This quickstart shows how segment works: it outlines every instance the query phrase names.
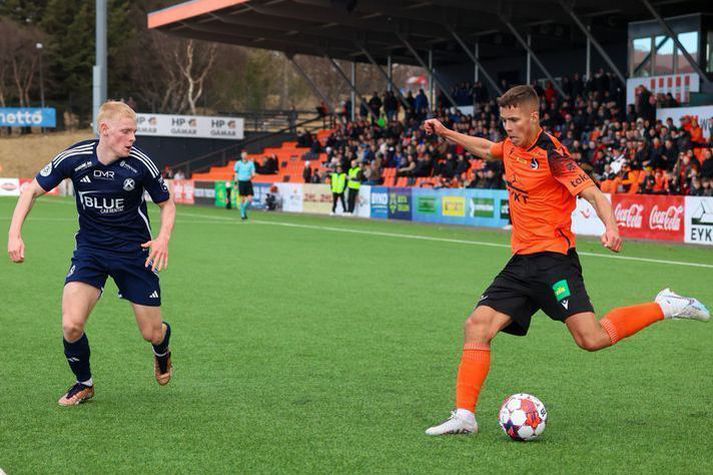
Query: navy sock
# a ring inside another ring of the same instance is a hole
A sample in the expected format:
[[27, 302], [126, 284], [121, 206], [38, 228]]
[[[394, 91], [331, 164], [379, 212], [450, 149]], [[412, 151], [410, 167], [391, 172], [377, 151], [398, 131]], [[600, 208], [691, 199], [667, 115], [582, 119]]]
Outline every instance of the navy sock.
[[167, 321], [162, 322], [167, 326], [166, 331], [164, 339], [160, 344], [156, 345], [152, 345], [155, 355], [159, 356], [159, 355], [163, 356], [167, 353], [169, 346], [169, 342], [171, 334], [171, 328]]
[[90, 348], [86, 334], [83, 334], [80, 339], [72, 343], [63, 338], [64, 350], [69, 366], [79, 382], [84, 382], [91, 379], [90, 360]]

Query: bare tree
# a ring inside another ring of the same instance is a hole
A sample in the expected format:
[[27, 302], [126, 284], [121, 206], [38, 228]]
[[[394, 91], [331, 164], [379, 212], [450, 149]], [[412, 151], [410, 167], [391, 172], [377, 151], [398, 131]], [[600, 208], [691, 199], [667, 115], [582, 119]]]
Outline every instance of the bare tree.
[[204, 50], [197, 54], [194, 40], [188, 40], [183, 48], [174, 50], [174, 59], [185, 82], [185, 97], [190, 113], [196, 115], [196, 101], [201, 97], [205, 80], [214, 62], [216, 53], [216, 44], [209, 44]]
[[[34, 84], [35, 74], [37, 70], [38, 58], [36, 43], [41, 40], [41, 33], [35, 28], [17, 24], [9, 20], [0, 18], [0, 106], [5, 106], [8, 101], [15, 98], [21, 107], [30, 106], [30, 91]], [[15, 94], [9, 92], [14, 88]]]

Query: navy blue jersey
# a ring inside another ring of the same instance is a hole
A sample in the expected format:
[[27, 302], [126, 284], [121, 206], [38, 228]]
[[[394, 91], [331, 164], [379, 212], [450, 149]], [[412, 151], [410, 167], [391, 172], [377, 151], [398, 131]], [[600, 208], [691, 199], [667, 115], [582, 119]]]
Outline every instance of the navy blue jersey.
[[76, 238], [78, 248], [87, 247], [110, 251], [129, 252], [140, 250], [140, 244], [151, 240], [151, 230], [143, 190], [148, 192], [154, 202], [160, 203], [170, 199], [169, 191], [156, 166], [146, 154], [133, 146], [128, 156], [120, 159], [107, 166], [99, 162], [96, 152], [98, 138], [76, 143], [59, 154], [38, 173], [36, 178], [40, 186], [46, 191], [53, 189], [66, 177], [73, 181], [79, 218], [79, 231]]

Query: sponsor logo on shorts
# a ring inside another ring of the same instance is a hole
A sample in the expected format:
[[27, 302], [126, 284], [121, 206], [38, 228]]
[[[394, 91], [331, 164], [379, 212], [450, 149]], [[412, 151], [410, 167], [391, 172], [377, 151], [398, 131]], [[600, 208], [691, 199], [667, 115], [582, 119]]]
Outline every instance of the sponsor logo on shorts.
[[159, 297], [159, 295], [157, 291], [153, 291], [149, 296], [149, 298], [154, 299], [158, 299]]
[[68, 277], [72, 276], [74, 273], [76, 269], [76, 266], [74, 265], [72, 265], [69, 270], [67, 276]]
[[[559, 281], [552, 285], [552, 287], [555, 296], [558, 302], [562, 302], [565, 299], [571, 296], [571, 293], [566, 279], [564, 279]], [[563, 304], [567, 309], [567, 305]]]

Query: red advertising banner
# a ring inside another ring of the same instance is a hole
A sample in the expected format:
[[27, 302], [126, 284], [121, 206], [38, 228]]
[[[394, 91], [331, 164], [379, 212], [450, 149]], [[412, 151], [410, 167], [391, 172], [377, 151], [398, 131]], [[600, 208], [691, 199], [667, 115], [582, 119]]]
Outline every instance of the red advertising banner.
[[[19, 178], [20, 189], [20, 193], [34, 180], [32, 179], [25, 179], [21, 178], [20, 180]], [[61, 195], [60, 194], [59, 190], [59, 186], [58, 186], [46, 193], [46, 195], [57, 196]]]
[[177, 180], [173, 179], [175, 180], [171, 180], [171, 184], [173, 197], [175, 202], [179, 204], [194, 204], [194, 191], [195, 189], [193, 180]]
[[613, 194], [612, 203], [616, 220], [622, 237], [652, 239], [683, 242], [685, 231], [684, 220], [685, 202], [683, 196]]

